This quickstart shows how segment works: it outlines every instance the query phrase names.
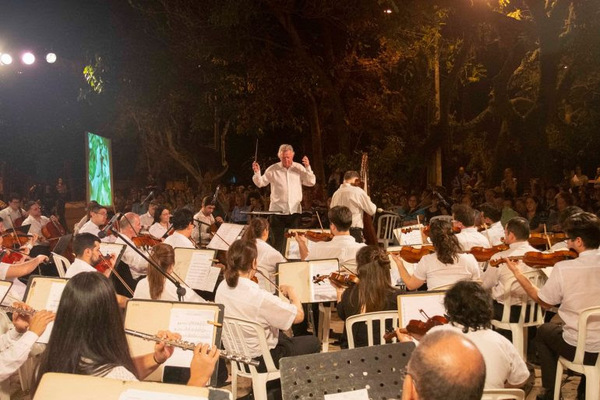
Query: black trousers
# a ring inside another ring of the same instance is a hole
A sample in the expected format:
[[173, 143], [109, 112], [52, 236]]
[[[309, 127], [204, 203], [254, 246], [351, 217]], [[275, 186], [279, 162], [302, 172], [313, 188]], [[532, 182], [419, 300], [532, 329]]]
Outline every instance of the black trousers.
[[271, 235], [270, 239], [272, 244], [274, 248], [284, 254], [285, 250], [285, 244], [286, 242], [284, 236], [285, 229], [290, 229], [298, 228], [300, 221], [301, 217], [301, 213], [296, 213], [289, 215], [271, 215], [270, 220], [270, 231]]
[[[291, 338], [282, 332], [280, 331], [277, 346], [270, 350], [275, 366], [279, 369], [279, 363], [282, 358], [307, 354], [312, 354], [320, 352], [320, 342], [317, 337], [312, 335], [291, 337]], [[257, 369], [260, 372], [266, 372], [266, 367], [262, 356], [257, 359], [260, 363]]]
[[[546, 323], [538, 327], [536, 339], [536, 343], [542, 376], [542, 385], [545, 389], [547, 393], [553, 393], [557, 367], [557, 363], [559, 356], [566, 358], [572, 362], [577, 348], [565, 342], [562, 336], [563, 330], [563, 325], [554, 323]], [[598, 353], [591, 353], [585, 352], [584, 357], [584, 365], [594, 365], [598, 357]]]

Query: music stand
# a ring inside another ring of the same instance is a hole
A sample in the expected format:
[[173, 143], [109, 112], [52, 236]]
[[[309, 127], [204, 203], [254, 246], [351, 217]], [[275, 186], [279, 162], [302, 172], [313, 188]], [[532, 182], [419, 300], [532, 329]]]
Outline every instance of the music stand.
[[352, 391], [367, 388], [370, 400], [401, 399], [405, 368], [415, 347], [415, 343], [409, 342], [366, 347], [329, 353], [322, 353], [283, 358], [280, 362], [281, 383], [283, 400], [293, 400], [306, 399], [323, 400], [325, 395]]

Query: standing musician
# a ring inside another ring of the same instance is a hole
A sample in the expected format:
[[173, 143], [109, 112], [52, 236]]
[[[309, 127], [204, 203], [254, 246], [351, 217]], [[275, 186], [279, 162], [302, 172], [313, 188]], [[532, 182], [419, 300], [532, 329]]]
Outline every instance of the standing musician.
[[486, 236], [491, 246], [495, 246], [500, 245], [504, 242], [501, 239], [505, 237], [504, 233], [505, 233], [501, 223], [501, 218], [502, 212], [498, 209], [492, 205], [485, 203], [480, 206], [481, 215], [483, 224], [490, 225], [482, 232], [484, 236]]
[[[583, 212], [571, 216], [563, 223], [563, 228], [568, 237], [567, 245], [579, 254], [578, 258], [556, 263], [549, 278], [541, 289], [534, 286], [521, 272], [516, 263], [506, 258], [506, 264], [531, 298], [546, 309], [558, 305], [558, 314], [563, 323], [545, 323], [537, 329], [536, 344], [542, 375], [542, 384], [546, 392], [537, 399], [553, 399], [557, 362], [559, 355], [573, 361], [574, 359], [578, 335], [578, 320], [580, 311], [590, 307], [600, 306], [600, 254], [597, 250], [600, 246], [600, 220], [594, 214]], [[584, 365], [595, 365], [600, 349], [600, 321], [593, 319], [588, 321], [584, 360]], [[584, 394], [585, 380], [583, 376], [577, 394]]]
[[337, 191], [333, 195], [331, 202], [330, 207], [341, 206], [345, 206], [349, 208], [352, 214], [352, 224], [350, 230], [350, 235], [359, 243], [364, 243], [363, 232], [363, 213], [373, 216], [376, 212], [377, 208], [365, 191], [360, 187], [355, 185], [360, 178], [359, 172], [354, 171], [347, 171], [344, 176], [344, 180]]
[[[508, 257], [523, 256], [526, 252], [539, 251], [528, 244], [528, 239], [530, 234], [529, 223], [524, 217], [514, 217], [508, 221], [505, 228], [504, 239], [504, 243], [508, 245], [509, 249], [495, 254], [491, 257], [491, 261], [499, 260]], [[504, 306], [502, 300], [504, 296], [505, 289], [505, 285], [509, 284], [513, 274], [508, 268], [504, 262], [496, 268], [489, 266], [482, 276], [482, 286], [486, 289], [491, 289], [491, 294], [493, 301], [494, 319], [501, 320]], [[523, 290], [518, 290], [513, 297], [515, 303], [511, 307], [510, 318], [510, 322], [518, 322], [521, 310], [521, 305], [517, 303], [518, 301], [517, 294], [523, 294]], [[526, 272], [534, 270], [519, 260], [518, 265], [520, 272]]]
[[[27, 215], [26, 211], [21, 208], [21, 200], [18, 194], [14, 193], [11, 193], [9, 199], [8, 207], [7, 207], [0, 211], [0, 218], [5, 229], [9, 229], [13, 228], [13, 222], [25, 219]], [[21, 224], [16, 223], [17, 227]]]
[[278, 156], [281, 162], [272, 165], [266, 169], [262, 176], [260, 166], [255, 160], [252, 165], [254, 173], [252, 180], [259, 189], [271, 184], [271, 191], [269, 211], [279, 211], [286, 215], [272, 215], [271, 224], [273, 244], [277, 250], [282, 251], [285, 242], [283, 235], [285, 228], [294, 228], [298, 227], [302, 210], [301, 206], [302, 196], [302, 186], [313, 187], [316, 182], [316, 177], [311, 169], [308, 157], [304, 156], [301, 164], [293, 162], [294, 154], [293, 146], [284, 143], [279, 147]]
[[416, 266], [413, 275], [409, 275], [401, 257], [392, 254], [392, 256], [397, 265], [400, 275], [408, 290], [413, 290], [419, 288], [426, 282], [429, 290], [454, 283], [460, 280], [467, 279], [471, 280], [480, 278], [480, 272], [478, 264], [474, 256], [462, 252], [457, 238], [452, 229], [452, 224], [447, 217], [436, 217], [430, 223], [430, 238], [436, 252], [423, 256]]
[[206, 246], [210, 241], [213, 235], [211, 229], [216, 223], [220, 224], [224, 222], [220, 216], [214, 217], [213, 213], [216, 207], [212, 202], [213, 196], [207, 196], [202, 199], [202, 206], [199, 212], [193, 216], [195, 224], [197, 225], [191, 237], [197, 242], [204, 246]]
[[[140, 220], [142, 227], [143, 230], [148, 230], [152, 225], [152, 224], [156, 222], [155, 219], [155, 211], [159, 204], [157, 200], [152, 200], [149, 204], [147, 212], [141, 215], [140, 216]], [[157, 237], [161, 237], [159, 236], [154, 236]]]
[[[84, 233], [89, 233], [93, 235], [97, 236], [101, 229], [100, 227], [105, 224], [106, 224], [108, 212], [107, 208], [98, 204], [94, 204], [91, 208], [90, 215], [90, 219], [78, 230], [79, 234]], [[112, 243], [117, 239], [112, 235], [108, 235], [100, 240], [103, 242], [107, 242]]]
[[461, 233], [457, 233], [456, 236], [463, 251], [468, 251], [473, 247], [480, 246], [486, 248], [490, 246], [490, 241], [475, 228], [475, 211], [469, 206], [462, 204], [454, 204], [452, 207], [452, 211], [454, 222], [454, 228], [459, 229]]
[[173, 226], [174, 232], [163, 241], [174, 248], [180, 247], [185, 248], [195, 248], [195, 245], [191, 238], [194, 227], [194, 217], [193, 212], [184, 208], [176, 210], [171, 219], [171, 222]]
[[311, 260], [331, 258], [337, 258], [341, 264], [353, 266], [353, 273], [356, 269], [356, 254], [365, 244], [356, 242], [355, 238], [351, 237], [349, 230], [353, 220], [353, 216], [349, 208], [345, 206], [336, 206], [328, 210], [328, 217], [330, 224], [330, 229], [333, 236], [332, 240], [328, 242], [312, 242], [308, 243], [306, 236], [297, 234], [296, 238], [302, 260]]

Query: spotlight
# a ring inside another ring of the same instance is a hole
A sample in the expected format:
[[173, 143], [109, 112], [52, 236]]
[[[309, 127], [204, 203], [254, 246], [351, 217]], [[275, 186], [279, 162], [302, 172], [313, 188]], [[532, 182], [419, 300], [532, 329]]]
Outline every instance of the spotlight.
[[24, 64], [29, 65], [33, 64], [35, 61], [35, 57], [32, 53], [28, 52], [26, 53], [24, 53], [22, 57], [22, 60]]
[[10, 54], [5, 53], [0, 55], [0, 64], [7, 65], [11, 64], [13, 60]]
[[389, 14], [393, 13], [392, 12], [392, 10], [390, 9], [386, 9], [385, 8], [384, 13]]
[[57, 58], [56, 54], [54, 53], [48, 53], [46, 56], [46, 61], [51, 64], [55, 62], [56, 62]]

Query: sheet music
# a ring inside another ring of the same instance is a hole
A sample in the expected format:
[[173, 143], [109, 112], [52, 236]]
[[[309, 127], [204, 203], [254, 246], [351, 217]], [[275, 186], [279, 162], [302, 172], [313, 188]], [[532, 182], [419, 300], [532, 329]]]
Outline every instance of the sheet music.
[[[65, 282], [54, 282], [52, 283], [49, 291], [47, 300], [44, 309], [55, 312], [57, 311], [61, 296], [66, 284], [66, 280]], [[48, 343], [51, 332], [53, 327], [54, 321], [51, 321], [47, 326], [43, 334], [39, 338], [37, 342], [40, 343]]]
[[328, 275], [332, 272], [338, 272], [339, 268], [337, 260], [324, 260], [326, 261], [309, 262], [310, 270], [309, 268], [310, 274], [309, 276], [311, 288], [311, 301], [315, 302], [330, 301], [337, 301], [337, 293], [335, 287], [333, 287], [327, 279], [318, 284], [313, 282], [313, 277], [318, 276]]
[[331, 394], [324, 394], [324, 400], [369, 400], [369, 395], [367, 389], [360, 389], [356, 390]]
[[220, 268], [211, 266], [214, 255], [208, 252], [194, 251], [189, 263], [187, 273], [184, 280], [189, 286], [195, 289], [207, 291], [213, 291], [215, 287], [220, 271]]
[[446, 312], [443, 302], [445, 296], [445, 292], [434, 292], [436, 293], [399, 295], [398, 298], [398, 304], [400, 317], [399, 326], [405, 327], [411, 319], [425, 321], [426, 317], [418, 310], [422, 310], [430, 317], [438, 315], [443, 316]]
[[223, 222], [207, 246], [207, 248], [217, 250], [228, 250], [230, 245], [240, 236], [242, 231], [247, 225], [224, 223]]
[[289, 244], [287, 253], [285, 257], [289, 260], [300, 260], [300, 253], [298, 243], [295, 239], [296, 238], [288, 238]]
[[[394, 233], [400, 245], [412, 245], [423, 244], [423, 241], [420, 228], [424, 228], [422, 224], [413, 225], [394, 229]], [[403, 233], [402, 231], [403, 229], [406, 233]], [[411, 229], [410, 232], [407, 232], [409, 229]]]
[[[214, 331], [215, 327], [207, 322], [215, 320], [215, 310], [207, 310], [187, 308], [173, 308], [170, 315], [169, 328], [171, 332], [179, 333], [184, 341], [195, 343], [204, 343], [213, 344]], [[175, 348], [173, 355], [166, 361], [165, 365], [172, 366], [189, 368], [193, 355], [192, 351]]]
[[127, 389], [119, 395], [119, 400], [201, 400], [205, 399], [208, 400], [208, 398], [203, 396], [192, 396], [160, 392], [153, 392], [145, 390], [131, 389]]

